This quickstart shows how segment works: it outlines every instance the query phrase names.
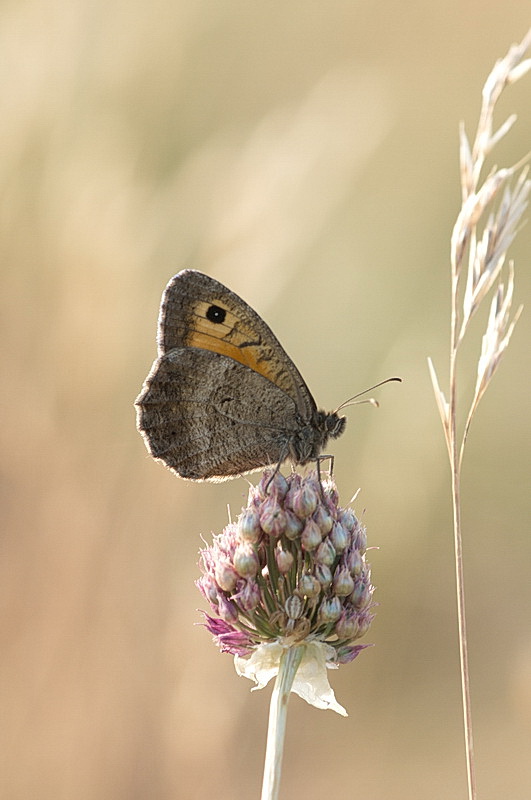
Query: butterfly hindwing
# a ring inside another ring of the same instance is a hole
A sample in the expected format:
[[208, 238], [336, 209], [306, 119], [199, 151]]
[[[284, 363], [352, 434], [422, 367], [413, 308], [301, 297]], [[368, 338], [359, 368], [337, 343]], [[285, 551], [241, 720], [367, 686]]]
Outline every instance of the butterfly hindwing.
[[219, 480], [276, 463], [286, 457], [286, 441], [297, 432], [297, 414], [295, 404], [287, 398], [284, 392], [259, 374], [226, 356], [194, 348], [175, 348], [158, 359], [146, 381], [143, 393], [138, 400], [138, 426], [153, 457], [161, 460], [181, 476], [190, 479]]

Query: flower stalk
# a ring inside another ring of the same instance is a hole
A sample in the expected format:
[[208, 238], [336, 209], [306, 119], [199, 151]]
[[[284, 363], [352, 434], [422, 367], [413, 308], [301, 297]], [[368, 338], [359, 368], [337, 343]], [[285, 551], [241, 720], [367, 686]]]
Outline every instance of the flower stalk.
[[278, 672], [271, 697], [268, 727], [261, 800], [277, 800], [279, 793], [283, 753], [287, 719], [287, 713], [289, 698], [295, 676], [300, 664], [304, 650], [304, 645], [299, 645], [286, 648], [280, 659]]

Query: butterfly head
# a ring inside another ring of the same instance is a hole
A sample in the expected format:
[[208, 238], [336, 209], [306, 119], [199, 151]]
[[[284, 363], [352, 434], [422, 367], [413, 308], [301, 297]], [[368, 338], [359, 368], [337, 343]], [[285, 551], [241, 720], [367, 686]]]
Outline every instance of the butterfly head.
[[347, 421], [345, 416], [340, 416], [335, 412], [326, 413], [326, 412], [321, 411], [317, 414], [322, 417], [321, 428], [326, 435], [326, 439], [330, 438], [334, 439], [339, 437], [343, 433]]
[[316, 412], [313, 426], [314, 430], [315, 442], [313, 458], [318, 457], [327, 443], [329, 439], [337, 439], [344, 431], [347, 420], [345, 416], [341, 416], [336, 412], [327, 412], [320, 410]]

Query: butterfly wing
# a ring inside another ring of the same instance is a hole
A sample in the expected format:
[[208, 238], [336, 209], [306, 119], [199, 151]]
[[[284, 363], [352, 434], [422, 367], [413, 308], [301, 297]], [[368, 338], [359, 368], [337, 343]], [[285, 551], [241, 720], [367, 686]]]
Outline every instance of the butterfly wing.
[[300, 425], [295, 404], [284, 391], [260, 374], [230, 357], [207, 350], [189, 347], [174, 347], [159, 357], [146, 380], [141, 394], [137, 400], [137, 424], [153, 457], [162, 461], [180, 476], [193, 480], [220, 480], [277, 463], [286, 457], [286, 445]]
[[256, 312], [236, 294], [213, 278], [194, 270], [183, 270], [170, 280], [163, 295], [159, 317], [157, 341], [160, 355], [180, 347], [195, 347], [226, 356], [256, 372], [287, 394], [295, 403], [302, 419], [307, 422], [312, 419], [316, 409], [316, 404], [303, 378], [271, 330]]

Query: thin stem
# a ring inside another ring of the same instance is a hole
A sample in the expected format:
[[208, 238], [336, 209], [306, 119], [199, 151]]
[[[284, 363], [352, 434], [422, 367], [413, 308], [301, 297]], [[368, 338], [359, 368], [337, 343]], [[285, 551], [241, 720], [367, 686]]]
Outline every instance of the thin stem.
[[476, 800], [476, 785], [469, 675], [463, 563], [461, 521], [460, 486], [462, 447], [458, 449], [456, 420], [457, 412], [456, 400], [457, 394], [457, 383], [456, 366], [459, 343], [458, 286], [458, 272], [452, 273], [450, 368], [449, 384], [450, 388], [449, 417], [449, 443], [452, 477], [452, 496], [457, 609], [463, 715], [468, 788], [469, 800]]
[[459, 645], [461, 670], [461, 681], [466, 759], [467, 768], [468, 792], [470, 800], [475, 800], [476, 796], [475, 763], [474, 758], [471, 704], [470, 694], [465, 603], [464, 580], [462, 546], [460, 495], [460, 480], [459, 467], [455, 460], [457, 455], [456, 448], [454, 448], [454, 461], [452, 465], [452, 490], [455, 562]]
[[279, 669], [271, 698], [262, 789], [261, 800], [278, 800], [287, 716], [287, 709], [291, 688], [305, 649], [304, 645], [287, 647], [280, 659]]
[[[513, 190], [508, 183], [518, 166], [492, 170], [480, 185], [480, 177], [486, 159], [492, 149], [514, 124], [515, 116], [510, 117], [494, 132], [493, 117], [495, 104], [504, 88], [531, 70], [531, 59], [523, 60], [531, 42], [531, 28], [521, 44], [512, 46], [505, 57], [496, 62], [483, 88], [481, 113], [472, 149], [462, 125], [460, 133], [460, 153], [462, 205], [452, 232], [451, 245], [451, 312], [449, 398], [447, 402], [431, 361], [429, 367], [437, 404], [443, 425], [451, 467], [456, 586], [462, 696], [469, 800], [477, 800], [476, 788], [468, 662], [461, 521], [461, 469], [465, 445], [472, 418], [508, 344], [520, 311], [510, 321], [510, 309], [514, 284], [513, 269], [510, 264], [507, 291], [501, 282], [493, 298], [487, 327], [483, 336], [475, 391], [462, 434], [457, 432], [457, 359], [459, 347], [468, 328], [470, 320], [497, 280], [503, 268], [508, 248], [516, 235], [531, 189], [526, 170], [521, 173]], [[467, 273], [464, 291], [460, 285], [461, 277], [466, 267]]]

